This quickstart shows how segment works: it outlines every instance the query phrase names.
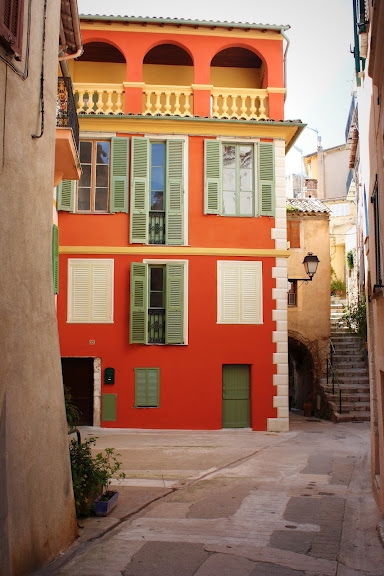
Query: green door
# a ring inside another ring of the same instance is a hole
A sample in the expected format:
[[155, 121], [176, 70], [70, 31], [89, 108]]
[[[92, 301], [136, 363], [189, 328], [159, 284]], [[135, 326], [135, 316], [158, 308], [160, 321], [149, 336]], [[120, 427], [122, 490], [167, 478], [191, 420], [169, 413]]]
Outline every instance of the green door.
[[222, 380], [223, 391], [222, 395], [223, 415], [223, 428], [235, 428], [250, 427], [250, 365], [223, 365]]

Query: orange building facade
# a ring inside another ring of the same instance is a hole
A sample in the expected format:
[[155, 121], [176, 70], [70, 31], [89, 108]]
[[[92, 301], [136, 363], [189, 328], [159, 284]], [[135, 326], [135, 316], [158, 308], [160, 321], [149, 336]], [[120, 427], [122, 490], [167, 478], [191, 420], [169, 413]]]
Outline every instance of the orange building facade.
[[80, 158], [83, 173], [78, 184], [66, 180], [58, 188], [60, 246], [58, 316], [64, 382], [82, 413], [82, 423], [111, 427], [177, 429], [218, 429], [230, 427], [250, 427], [255, 430], [285, 431], [289, 428], [287, 334], [287, 258], [284, 156], [303, 128], [301, 121], [284, 121], [284, 40], [286, 27], [154, 19], [84, 16], [81, 21], [84, 55], [70, 65], [80, 125]]

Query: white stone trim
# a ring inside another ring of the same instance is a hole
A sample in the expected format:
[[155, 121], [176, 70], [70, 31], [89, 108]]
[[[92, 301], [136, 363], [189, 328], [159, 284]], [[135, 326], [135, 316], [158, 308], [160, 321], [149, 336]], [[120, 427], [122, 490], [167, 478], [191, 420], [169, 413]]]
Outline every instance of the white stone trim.
[[[272, 290], [272, 297], [275, 302], [275, 307], [272, 311], [272, 319], [276, 324], [276, 328], [272, 335], [272, 340], [276, 345], [276, 351], [273, 355], [273, 360], [277, 373], [273, 375], [273, 384], [276, 388], [276, 394], [273, 398], [273, 407], [277, 409], [277, 418], [267, 418], [267, 430], [271, 432], [284, 432], [289, 431], [289, 413], [288, 352], [287, 300], [287, 258], [276, 258], [275, 265], [272, 270], [272, 276], [276, 281], [275, 286]], [[281, 140], [275, 140], [275, 216], [274, 227], [271, 231], [271, 237], [274, 241], [276, 250], [287, 250], [286, 226], [286, 194], [285, 171], [285, 142]]]
[[287, 418], [268, 418], [267, 421], [267, 430], [270, 432], [288, 432], [289, 430], [289, 419]]
[[94, 386], [93, 409], [93, 426], [100, 427], [101, 425], [101, 358], [94, 358], [93, 366], [94, 368]]

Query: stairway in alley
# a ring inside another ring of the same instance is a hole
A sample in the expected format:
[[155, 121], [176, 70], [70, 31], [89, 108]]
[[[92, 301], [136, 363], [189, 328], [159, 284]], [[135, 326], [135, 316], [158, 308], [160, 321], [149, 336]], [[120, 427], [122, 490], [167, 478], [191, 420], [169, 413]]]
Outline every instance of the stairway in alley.
[[[332, 420], [337, 422], [356, 421], [370, 421], [370, 402], [369, 379], [366, 360], [366, 352], [360, 338], [355, 334], [351, 333], [343, 323], [342, 319], [345, 303], [343, 299], [331, 297], [331, 338], [334, 349], [333, 360], [335, 378], [334, 395], [332, 389], [332, 379], [323, 378], [320, 382], [329, 406], [332, 412]], [[339, 385], [341, 390], [341, 414], [339, 404]]]

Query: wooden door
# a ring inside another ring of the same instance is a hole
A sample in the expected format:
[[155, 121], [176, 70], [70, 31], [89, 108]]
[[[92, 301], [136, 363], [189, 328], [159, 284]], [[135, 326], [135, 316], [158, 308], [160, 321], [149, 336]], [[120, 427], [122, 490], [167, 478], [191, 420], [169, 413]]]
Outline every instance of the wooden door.
[[93, 425], [93, 407], [94, 385], [94, 358], [61, 358], [62, 366], [63, 384], [69, 391], [71, 395], [71, 403], [78, 408], [81, 414], [80, 418], [79, 425]]
[[223, 428], [235, 428], [250, 427], [250, 365], [223, 365], [222, 376], [222, 396], [223, 418]]

